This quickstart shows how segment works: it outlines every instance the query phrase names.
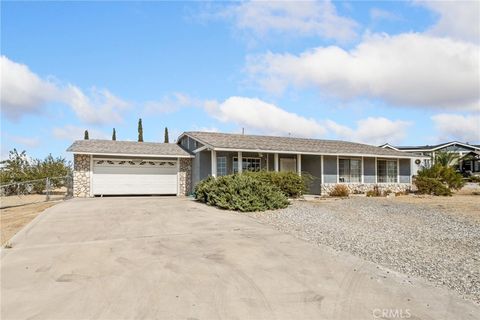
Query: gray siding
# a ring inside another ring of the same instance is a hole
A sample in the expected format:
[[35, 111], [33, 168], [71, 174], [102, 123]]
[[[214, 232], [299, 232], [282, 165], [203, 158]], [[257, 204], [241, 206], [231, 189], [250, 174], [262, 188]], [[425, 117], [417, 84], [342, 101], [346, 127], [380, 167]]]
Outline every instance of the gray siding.
[[209, 151], [202, 151], [197, 153], [198, 154], [196, 155], [200, 157], [199, 172], [199, 181], [200, 181], [208, 177], [211, 173], [211, 152]]
[[313, 181], [310, 187], [309, 194], [315, 194], [319, 195], [321, 191], [321, 156], [307, 155], [302, 155], [302, 163], [301, 161], [302, 168], [302, 172], [305, 172], [313, 176]]
[[337, 157], [335, 156], [324, 156], [324, 183], [336, 183], [337, 181]]
[[410, 183], [411, 169], [411, 163], [410, 159], [400, 159], [399, 162], [399, 166], [400, 166], [399, 170], [400, 178], [400, 183]]
[[376, 181], [375, 162], [375, 158], [369, 158], [365, 157], [364, 160], [364, 183], [375, 183]]

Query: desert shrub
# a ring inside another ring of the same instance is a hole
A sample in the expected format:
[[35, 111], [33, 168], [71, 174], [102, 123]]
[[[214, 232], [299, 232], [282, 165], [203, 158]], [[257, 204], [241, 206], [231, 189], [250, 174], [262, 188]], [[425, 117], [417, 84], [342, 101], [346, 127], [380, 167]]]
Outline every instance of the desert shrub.
[[381, 197], [382, 195], [382, 193], [377, 185], [375, 185], [372, 190], [367, 191], [366, 196], [369, 197]]
[[473, 175], [468, 178], [469, 181], [475, 183], [479, 183], [480, 185], [480, 176], [477, 175]]
[[461, 174], [457, 173], [454, 168], [444, 166], [440, 164], [436, 164], [429, 168], [425, 168], [419, 171], [414, 183], [418, 189], [418, 193], [423, 194], [446, 195], [451, 195], [453, 190], [457, 190], [463, 187], [465, 183]]
[[335, 197], [347, 197], [349, 194], [349, 190], [347, 186], [346, 185], [338, 184], [334, 186], [334, 187], [329, 193], [330, 196]]
[[421, 176], [420, 176], [415, 179], [415, 184], [418, 190], [418, 193], [423, 194], [431, 194], [439, 196], [450, 196], [452, 193], [451, 189], [446, 185], [442, 183], [439, 179]]
[[231, 175], [214, 178], [210, 177], [200, 182], [195, 188], [195, 198], [207, 204], [224, 209], [240, 211], [244, 212], [261, 211], [284, 208], [289, 204], [288, 200], [284, 193], [276, 186], [257, 179], [249, 175], [242, 174], [238, 175]]
[[294, 172], [282, 172], [262, 171], [257, 172], [246, 172], [242, 173], [259, 181], [273, 185], [277, 187], [288, 197], [292, 198], [296, 198], [304, 194], [308, 191], [313, 178], [310, 174], [304, 173], [300, 176]]

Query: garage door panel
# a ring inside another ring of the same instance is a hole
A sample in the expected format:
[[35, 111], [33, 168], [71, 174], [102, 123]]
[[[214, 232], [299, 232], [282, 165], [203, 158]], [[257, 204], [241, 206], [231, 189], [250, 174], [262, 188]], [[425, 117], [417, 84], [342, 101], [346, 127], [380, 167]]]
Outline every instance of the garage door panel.
[[92, 190], [94, 195], [151, 194], [176, 194], [178, 186], [177, 168], [176, 163], [173, 167], [171, 164], [167, 167], [161, 167], [158, 162], [154, 165], [142, 166], [137, 163], [133, 165], [118, 166], [105, 164], [99, 165], [94, 165], [93, 172], [93, 183]]

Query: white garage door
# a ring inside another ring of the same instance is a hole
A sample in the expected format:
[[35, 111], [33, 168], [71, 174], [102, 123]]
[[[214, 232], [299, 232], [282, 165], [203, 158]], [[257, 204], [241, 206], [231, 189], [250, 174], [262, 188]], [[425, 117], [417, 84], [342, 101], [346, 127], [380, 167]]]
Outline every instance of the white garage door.
[[161, 194], [177, 194], [177, 185], [178, 181], [177, 176], [178, 171], [176, 160], [129, 160], [107, 159], [93, 159], [93, 166], [92, 190], [94, 195], [132, 195]]

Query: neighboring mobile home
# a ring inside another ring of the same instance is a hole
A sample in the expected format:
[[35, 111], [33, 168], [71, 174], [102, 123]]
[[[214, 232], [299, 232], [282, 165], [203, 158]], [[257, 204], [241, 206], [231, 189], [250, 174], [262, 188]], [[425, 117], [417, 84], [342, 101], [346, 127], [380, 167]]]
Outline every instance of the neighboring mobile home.
[[370, 190], [375, 186], [385, 190], [400, 191], [411, 188], [412, 178], [420, 167], [418, 155], [364, 144], [342, 141], [251, 135], [202, 132], [184, 132], [178, 139], [177, 144], [99, 140], [77, 140], [66, 150], [74, 154], [74, 196], [83, 197], [101, 195], [166, 194], [189, 195], [197, 183], [209, 176], [220, 176], [249, 170], [286, 171], [310, 174], [315, 178], [309, 192], [313, 194], [327, 194], [336, 184], [345, 184], [353, 192], [364, 192]]
[[417, 154], [425, 157], [423, 165], [428, 167], [434, 162], [436, 155], [442, 152], [453, 153], [458, 156], [458, 163], [457, 163], [459, 171], [466, 173], [480, 173], [480, 145], [473, 145], [468, 143], [464, 143], [456, 141], [441, 143], [443, 144], [420, 146], [393, 146], [387, 143], [381, 146], [380, 147], [398, 151]]

